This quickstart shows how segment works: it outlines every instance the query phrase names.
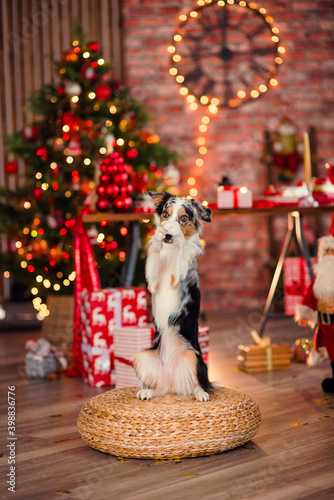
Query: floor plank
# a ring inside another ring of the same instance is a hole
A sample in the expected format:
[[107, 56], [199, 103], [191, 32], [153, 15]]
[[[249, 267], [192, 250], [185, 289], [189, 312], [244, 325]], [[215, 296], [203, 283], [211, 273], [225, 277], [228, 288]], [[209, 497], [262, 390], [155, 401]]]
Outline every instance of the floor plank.
[[[17, 437], [16, 455], [16, 497], [7, 491], [6, 478], [8, 471], [6, 439], [2, 440], [0, 453], [1, 479], [1, 499], [56, 499], [176, 500], [181, 499], [258, 500], [325, 500], [334, 498], [334, 438], [333, 425], [334, 396], [322, 393], [320, 383], [330, 372], [328, 361], [312, 369], [301, 363], [293, 363], [288, 370], [250, 374], [238, 371], [236, 367], [237, 348], [239, 343], [251, 344], [250, 330], [258, 326], [259, 312], [238, 310], [208, 315], [207, 320], [210, 330], [209, 377], [220, 385], [247, 393], [257, 401], [261, 409], [262, 423], [257, 435], [246, 445], [215, 456], [183, 459], [179, 462], [129, 459], [123, 460], [93, 450], [83, 441], [77, 431], [76, 422], [81, 406], [93, 396], [106, 390], [90, 388], [80, 380], [63, 377], [57, 380], [31, 380], [26, 377], [24, 369], [24, 346], [26, 338], [39, 338], [39, 332], [9, 331], [0, 333], [1, 436], [7, 436], [7, 386], [16, 386]], [[305, 334], [287, 317], [283, 320], [269, 320], [266, 331], [273, 341], [287, 342], [292, 346], [295, 340]]]

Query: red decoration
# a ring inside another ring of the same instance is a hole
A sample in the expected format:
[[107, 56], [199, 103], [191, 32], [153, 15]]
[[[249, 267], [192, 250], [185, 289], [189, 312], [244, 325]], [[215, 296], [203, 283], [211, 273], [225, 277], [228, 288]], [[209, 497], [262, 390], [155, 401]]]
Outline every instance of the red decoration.
[[96, 191], [99, 198], [96, 204], [96, 209], [103, 212], [107, 210], [111, 204], [116, 211], [127, 211], [131, 208], [133, 201], [130, 195], [132, 194], [133, 188], [131, 184], [129, 184], [129, 176], [126, 170], [122, 153], [114, 152], [104, 159], [104, 160], [100, 167], [102, 172], [103, 172], [100, 177], [100, 184], [97, 186]]
[[57, 91], [60, 97], [63, 97], [65, 95], [65, 91], [63, 86], [61, 85], [60, 84], [57, 88]]
[[81, 72], [82, 76], [86, 79], [90, 81], [94, 81], [97, 77], [98, 76], [95, 72], [94, 68], [89, 64], [86, 64], [82, 67]]
[[97, 99], [101, 100], [105, 99], [106, 100], [110, 98], [112, 92], [111, 89], [108, 85], [104, 84], [100, 84], [96, 87], [95, 91]]
[[95, 41], [90, 41], [88, 44], [89, 50], [92, 52], [96, 52], [100, 50], [100, 46], [99, 42]]
[[18, 165], [16, 162], [12, 161], [8, 161], [4, 166], [5, 172], [10, 175], [11, 175], [17, 172], [18, 170]]
[[36, 201], [42, 201], [43, 197], [43, 191], [41, 188], [35, 187], [32, 192], [32, 196], [34, 197]]
[[43, 146], [36, 149], [36, 155], [40, 156], [42, 160], [46, 160], [48, 156], [48, 150], [47, 148]]
[[126, 154], [127, 158], [132, 159], [136, 158], [138, 155], [138, 151], [134, 149], [131, 149], [126, 152]]

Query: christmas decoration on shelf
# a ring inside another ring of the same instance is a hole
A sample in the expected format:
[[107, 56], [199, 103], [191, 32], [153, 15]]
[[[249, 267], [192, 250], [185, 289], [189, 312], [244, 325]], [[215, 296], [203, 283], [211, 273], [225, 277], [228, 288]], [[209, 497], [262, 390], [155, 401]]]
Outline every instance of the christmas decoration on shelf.
[[289, 118], [285, 117], [282, 120], [275, 133], [273, 144], [273, 158], [277, 173], [277, 179], [282, 182], [291, 182], [295, 176], [300, 160], [300, 154], [303, 150], [303, 144], [298, 141], [296, 127]]
[[[315, 269], [315, 279], [311, 282], [303, 299], [296, 308], [295, 319], [299, 326], [304, 327], [310, 326], [312, 328], [316, 327], [314, 338], [314, 348], [310, 352], [306, 363], [310, 366], [317, 364], [321, 359], [328, 355], [331, 365], [332, 377], [322, 380], [322, 388], [324, 392], [334, 393], [334, 345], [333, 341], [334, 323], [334, 288], [332, 279], [334, 267], [334, 237], [330, 234], [319, 239], [318, 252], [319, 263]], [[325, 347], [327, 352], [323, 353]]]
[[[44, 85], [32, 94], [30, 104], [33, 120], [7, 139], [8, 156], [5, 162], [6, 182], [8, 176], [15, 176], [18, 169], [18, 159], [25, 159], [25, 180], [20, 177], [16, 191], [8, 189], [8, 184], [0, 193], [0, 232], [7, 235], [8, 241], [7, 249], [0, 254], [0, 270], [5, 272], [5, 277], [13, 274], [26, 284], [41, 318], [49, 314], [44, 298], [46, 294], [71, 292], [75, 277], [73, 255], [73, 232], [78, 214], [91, 210], [90, 198], [98, 197], [98, 210], [124, 211], [132, 209], [134, 202], [148, 186], [152, 190], [165, 188], [162, 176], [163, 169], [175, 160], [176, 155], [160, 143], [160, 138], [148, 126], [148, 115], [141, 103], [131, 97], [130, 90], [115, 80], [111, 66], [104, 61], [99, 41], [88, 41], [79, 30], [70, 49], [64, 52], [60, 60], [54, 62], [56, 73], [56, 85]], [[96, 225], [94, 245], [97, 263], [103, 279], [110, 280], [102, 285], [116, 285], [122, 263], [126, 258], [128, 225], [123, 223], [110, 225], [103, 221]], [[148, 222], [140, 226], [144, 240], [151, 228]], [[135, 184], [141, 178], [146, 180]], [[100, 179], [96, 179], [98, 171]]]
[[[169, 72], [180, 86], [180, 94], [184, 96], [191, 111], [197, 111], [200, 105], [207, 107], [207, 111], [201, 118], [199, 126], [200, 135], [196, 140], [198, 148], [198, 155], [194, 165], [199, 168], [204, 166], [205, 156], [208, 150], [205, 136], [212, 116], [216, 116], [220, 108], [236, 109], [242, 104], [254, 102], [270, 89], [278, 86], [277, 74], [285, 49], [281, 44], [279, 38], [279, 28], [275, 26], [272, 16], [268, 14], [265, 8], [259, 8], [257, 4], [231, 0], [224, 1], [218, 0], [212, 1], [198, 0], [195, 8], [179, 15], [179, 22], [172, 41], [167, 50], [171, 58], [171, 65]], [[197, 188], [190, 187], [189, 196], [197, 196]]]

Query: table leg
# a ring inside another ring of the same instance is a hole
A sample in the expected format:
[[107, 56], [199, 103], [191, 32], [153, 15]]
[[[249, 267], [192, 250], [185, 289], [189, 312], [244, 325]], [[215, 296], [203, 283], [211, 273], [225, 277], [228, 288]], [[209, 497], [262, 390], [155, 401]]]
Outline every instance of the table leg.
[[275, 271], [271, 284], [265, 306], [263, 312], [263, 317], [259, 331], [259, 335], [262, 336], [269, 316], [273, 300], [281, 274], [283, 267], [284, 261], [288, 254], [292, 239], [294, 238], [298, 250], [301, 255], [304, 256], [310, 275], [312, 281], [313, 277], [313, 271], [309, 252], [304, 238], [302, 222], [302, 214], [296, 211], [288, 213], [288, 229], [277, 265]]

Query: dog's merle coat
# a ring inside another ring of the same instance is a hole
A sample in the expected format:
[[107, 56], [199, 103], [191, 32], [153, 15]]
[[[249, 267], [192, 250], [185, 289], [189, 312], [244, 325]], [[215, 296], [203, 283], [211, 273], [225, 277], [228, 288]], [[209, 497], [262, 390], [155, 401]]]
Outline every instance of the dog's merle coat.
[[193, 199], [189, 200], [176, 197], [166, 192], [160, 193], [149, 193], [155, 205], [156, 231], [150, 242], [148, 259], [146, 265], [146, 276], [152, 296], [153, 316], [156, 330], [152, 348], [136, 354], [134, 361], [135, 370], [141, 382], [142, 388], [136, 396], [141, 399], [148, 399], [171, 392], [186, 396], [194, 394], [199, 401], [209, 401], [209, 392], [213, 390], [213, 385], [209, 382], [206, 365], [203, 360], [198, 342], [198, 319], [200, 311], [200, 296], [197, 266], [197, 257], [204, 252], [199, 237], [203, 221], [211, 222], [211, 210]]

